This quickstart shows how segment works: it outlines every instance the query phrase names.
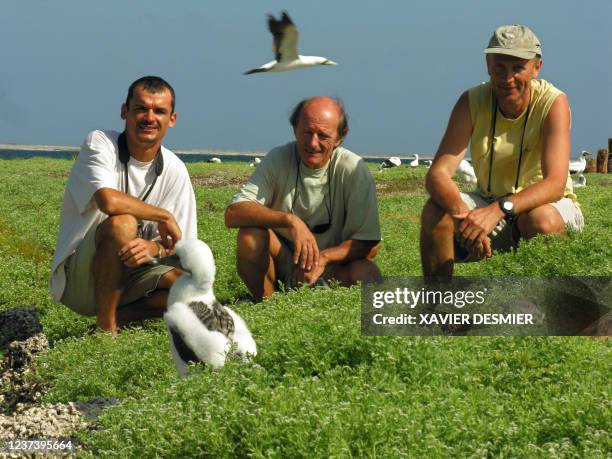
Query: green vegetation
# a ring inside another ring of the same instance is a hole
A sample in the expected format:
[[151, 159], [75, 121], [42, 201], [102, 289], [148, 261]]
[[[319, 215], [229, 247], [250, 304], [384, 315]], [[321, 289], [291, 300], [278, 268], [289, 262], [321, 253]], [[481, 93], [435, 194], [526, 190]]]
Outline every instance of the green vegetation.
[[[329, 457], [363, 456], [370, 457], [517, 457], [609, 457], [612, 452], [610, 386], [611, 342], [582, 338], [531, 338], [365, 337], [360, 334], [360, 288], [304, 289], [254, 305], [248, 303], [235, 307], [249, 324], [260, 350], [253, 365], [231, 361], [218, 373], [202, 366], [194, 368], [192, 377], [180, 380], [172, 363], [165, 326], [157, 320], [123, 331], [116, 340], [102, 334], [86, 334], [94, 319], [81, 317], [52, 302], [47, 292], [47, 278], [59, 223], [59, 210], [71, 161], [32, 159], [0, 162], [0, 309], [36, 305], [52, 349], [35, 363], [34, 376], [49, 384], [45, 402], [88, 401], [97, 396], [118, 398], [120, 403], [103, 411], [96, 431], [77, 433], [86, 450], [82, 455], [133, 457]], [[564, 237], [539, 237], [522, 245], [515, 253], [499, 254], [487, 261], [456, 266], [457, 275], [612, 275], [610, 236], [611, 176], [588, 174], [588, 187], [576, 190], [588, 224], [585, 232]], [[418, 248], [419, 215], [426, 198], [422, 185], [425, 171], [402, 168], [375, 173], [384, 239], [377, 261], [386, 275], [421, 275]], [[234, 232], [223, 227], [223, 210], [230, 197], [253, 170], [241, 164], [190, 164], [199, 210], [199, 237], [210, 245], [217, 260], [216, 294], [222, 302], [234, 303], [248, 294], [235, 271]]]

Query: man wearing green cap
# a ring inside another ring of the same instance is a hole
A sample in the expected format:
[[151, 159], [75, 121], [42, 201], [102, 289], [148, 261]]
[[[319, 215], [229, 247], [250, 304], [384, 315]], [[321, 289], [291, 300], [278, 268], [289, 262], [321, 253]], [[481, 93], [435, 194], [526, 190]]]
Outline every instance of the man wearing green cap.
[[[451, 276], [455, 261], [476, 260], [492, 256], [492, 249], [506, 250], [515, 246], [520, 238], [529, 239], [538, 234], [563, 233], [567, 228], [580, 231], [585, 224], [573, 191], [568, 169], [569, 162], [571, 114], [566, 95], [547, 81], [536, 79], [542, 66], [542, 53], [540, 41], [528, 27], [520, 25], [507, 25], [496, 28], [485, 51], [489, 81], [469, 89], [462, 94], [452, 111], [448, 125], [426, 179], [426, 187], [430, 196], [422, 212], [421, 253], [424, 276]], [[474, 193], [461, 193], [452, 179], [469, 146], [478, 188]]]

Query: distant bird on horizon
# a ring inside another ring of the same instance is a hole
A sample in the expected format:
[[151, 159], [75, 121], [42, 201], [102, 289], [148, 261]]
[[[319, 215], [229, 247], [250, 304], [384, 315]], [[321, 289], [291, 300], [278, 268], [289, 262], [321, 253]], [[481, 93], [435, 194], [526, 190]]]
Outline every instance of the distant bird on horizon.
[[474, 170], [471, 164], [467, 160], [463, 159], [460, 163], [457, 170], [456, 174], [464, 181], [470, 184], [477, 184], [477, 179]]
[[217, 157], [213, 157], [207, 160], [208, 163], [220, 163], [223, 161], [219, 158]]
[[415, 168], [419, 166], [419, 155], [417, 154], [413, 154], [414, 158], [409, 164], [410, 167]]
[[248, 166], [251, 167], [255, 167], [259, 164], [261, 163], [261, 159], [259, 157], [255, 157], [253, 160], [248, 163]]
[[569, 162], [569, 170], [570, 174], [580, 174], [585, 171], [586, 165], [586, 157], [591, 155], [591, 153], [585, 150], [583, 150], [578, 160]]
[[387, 159], [386, 159], [379, 164], [379, 169], [378, 167], [379, 172], [384, 171], [382, 170], [395, 167], [399, 167], [401, 164], [401, 159], [398, 157], [393, 156]]
[[286, 11], [283, 11], [280, 21], [271, 15], [268, 15], [268, 27], [273, 36], [273, 49], [276, 59], [257, 68], [248, 71], [244, 73], [246, 75], [264, 72], [282, 72], [296, 69], [321, 65], [338, 65], [337, 63], [327, 58], [316, 56], [306, 56], [298, 55], [297, 47], [299, 35], [297, 29]]

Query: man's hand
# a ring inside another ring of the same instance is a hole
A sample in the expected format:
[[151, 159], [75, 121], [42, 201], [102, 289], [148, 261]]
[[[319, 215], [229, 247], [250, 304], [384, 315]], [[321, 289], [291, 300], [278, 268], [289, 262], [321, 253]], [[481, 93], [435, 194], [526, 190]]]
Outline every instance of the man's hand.
[[292, 284], [295, 285], [306, 284], [311, 286], [314, 285], [324, 272], [327, 266], [327, 259], [323, 256], [319, 256], [319, 263], [310, 270], [305, 270], [298, 266], [294, 268], [292, 276]]
[[468, 260], [480, 260], [484, 258], [492, 258], [492, 251], [490, 238], [482, 233], [472, 244], [467, 241], [460, 241], [463, 247], [467, 250], [469, 255]]
[[140, 238], [136, 238], [123, 246], [120, 250], [118, 254], [125, 266], [129, 268], [133, 268], [145, 264], [150, 263], [155, 256], [157, 256], [159, 249], [158, 245], [154, 242], [145, 240]]
[[479, 241], [482, 242], [486, 236], [490, 234], [504, 216], [496, 201], [486, 207], [473, 210], [467, 213], [453, 215], [454, 219], [459, 222], [457, 229], [460, 239], [466, 248], [475, 244]]
[[320, 261], [318, 244], [314, 236], [306, 224], [297, 216], [291, 214], [291, 218], [289, 227], [289, 231], [294, 244], [293, 263], [301, 268], [302, 271], [309, 272], [314, 268], [318, 266]]
[[160, 235], [162, 244], [165, 248], [169, 250], [173, 248], [177, 241], [182, 238], [182, 233], [176, 221], [171, 214], [169, 220], [158, 222], [158, 231]]
[[[488, 236], [496, 226], [500, 219], [499, 218], [489, 230], [491, 215], [487, 207], [458, 214], [452, 216], [455, 223], [455, 235], [461, 246], [465, 248], [468, 252], [470, 260], [480, 260], [486, 257], [488, 258], [492, 257], [492, 251], [490, 238]], [[476, 212], [478, 211], [486, 211], [484, 212]]]

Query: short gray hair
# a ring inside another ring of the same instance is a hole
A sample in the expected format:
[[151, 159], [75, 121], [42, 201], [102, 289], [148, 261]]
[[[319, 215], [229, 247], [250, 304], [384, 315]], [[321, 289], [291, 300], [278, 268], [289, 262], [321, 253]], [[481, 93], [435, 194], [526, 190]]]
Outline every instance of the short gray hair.
[[[338, 125], [338, 133], [339, 137], [343, 138], [347, 135], [349, 130], [348, 121], [348, 116], [345, 110], [343, 102], [339, 98], [331, 97], [331, 98], [336, 104], [340, 112], [339, 120]], [[290, 116], [289, 121], [292, 127], [296, 129], [299, 123], [301, 114], [304, 107], [307, 103], [318, 97], [312, 97], [301, 100], [294, 108]]]

